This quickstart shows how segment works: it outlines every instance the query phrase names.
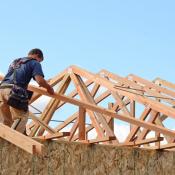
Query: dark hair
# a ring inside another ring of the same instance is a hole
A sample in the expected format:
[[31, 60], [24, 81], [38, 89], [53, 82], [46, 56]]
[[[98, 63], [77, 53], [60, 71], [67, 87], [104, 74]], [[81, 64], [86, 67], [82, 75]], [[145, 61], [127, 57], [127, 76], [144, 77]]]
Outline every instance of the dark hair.
[[31, 50], [30, 50], [28, 54], [28, 55], [32, 55], [37, 54], [39, 58], [44, 59], [43, 54], [43, 53], [40, 49], [36, 48]]

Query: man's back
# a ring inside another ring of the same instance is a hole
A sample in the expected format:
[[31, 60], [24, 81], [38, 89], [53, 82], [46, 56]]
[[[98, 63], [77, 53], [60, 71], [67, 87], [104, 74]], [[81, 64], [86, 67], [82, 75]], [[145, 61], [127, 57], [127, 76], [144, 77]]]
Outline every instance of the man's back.
[[[16, 68], [15, 76], [14, 73], [14, 66], [13, 68], [14, 63], [16, 60], [13, 61], [9, 68], [8, 72], [5, 77], [2, 83], [9, 84], [14, 84], [15, 79], [16, 80], [16, 84], [21, 87], [26, 88], [27, 88], [28, 85], [32, 77], [33, 77], [34, 79], [35, 75], [39, 75], [43, 77], [44, 77], [43, 70], [42, 72], [41, 64], [37, 61], [28, 57], [23, 57], [25, 58], [21, 58], [20, 60], [21, 64]], [[19, 59], [18, 60], [19, 62]]]

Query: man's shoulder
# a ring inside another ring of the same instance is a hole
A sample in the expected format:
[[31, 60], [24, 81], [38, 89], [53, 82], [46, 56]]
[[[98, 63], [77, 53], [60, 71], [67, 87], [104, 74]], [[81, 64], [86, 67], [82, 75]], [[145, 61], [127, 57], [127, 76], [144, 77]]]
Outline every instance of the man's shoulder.
[[25, 63], [30, 64], [34, 66], [35, 65], [41, 65], [38, 61], [32, 58], [27, 57], [23, 57], [22, 60], [24, 63], [25, 65]]
[[24, 57], [20, 59], [24, 62], [36, 62], [38, 61], [34, 59], [29, 57]]

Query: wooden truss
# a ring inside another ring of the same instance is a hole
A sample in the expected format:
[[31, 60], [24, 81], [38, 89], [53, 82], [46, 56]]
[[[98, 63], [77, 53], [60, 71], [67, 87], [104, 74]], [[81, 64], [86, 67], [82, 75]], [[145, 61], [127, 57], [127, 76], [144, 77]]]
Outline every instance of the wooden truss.
[[[132, 74], [125, 77], [121, 77], [106, 70], [102, 70], [96, 74], [87, 71], [76, 66], [71, 66], [58, 75], [49, 80], [49, 84], [55, 88], [55, 95], [48, 94], [45, 89], [31, 85], [28, 88], [34, 92], [34, 94], [30, 102], [30, 113], [28, 123], [26, 127], [28, 136], [31, 140], [35, 139], [44, 141], [53, 139], [57, 140], [74, 141], [86, 143], [94, 143], [107, 144], [119, 146], [129, 146], [154, 149], [171, 149], [175, 148], [175, 126], [173, 129], [173, 124], [175, 124], [175, 85], [162, 79], [158, 78], [151, 82], [140, 77]], [[123, 130], [121, 126], [127, 126], [128, 130]], [[39, 101], [45, 103], [38, 105]], [[4, 134], [0, 134], [1, 138]]]

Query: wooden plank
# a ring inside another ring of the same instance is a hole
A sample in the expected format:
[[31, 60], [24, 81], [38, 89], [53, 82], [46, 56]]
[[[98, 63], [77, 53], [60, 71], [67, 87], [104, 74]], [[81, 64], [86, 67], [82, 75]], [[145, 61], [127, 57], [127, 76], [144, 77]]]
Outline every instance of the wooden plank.
[[44, 150], [44, 146], [41, 143], [37, 142], [34, 140], [14, 130], [5, 125], [0, 123], [0, 137], [14, 144], [24, 150], [30, 153], [31, 154], [38, 154], [42, 155]]

